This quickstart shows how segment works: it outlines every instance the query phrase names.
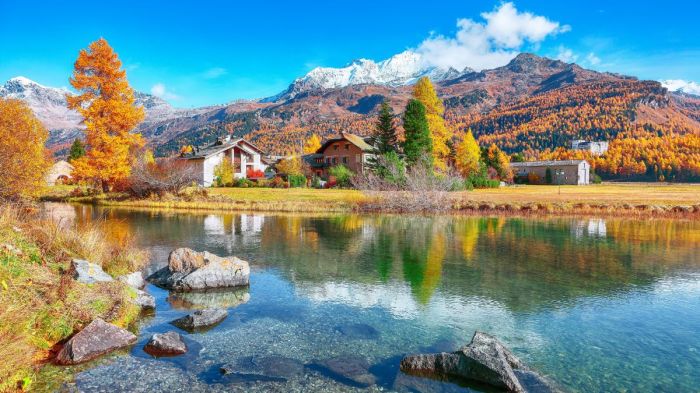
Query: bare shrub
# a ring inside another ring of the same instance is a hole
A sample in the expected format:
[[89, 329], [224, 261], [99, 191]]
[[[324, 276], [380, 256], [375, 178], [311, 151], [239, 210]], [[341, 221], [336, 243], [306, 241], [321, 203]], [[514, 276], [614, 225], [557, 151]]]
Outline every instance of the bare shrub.
[[138, 197], [144, 197], [152, 195], [162, 196], [167, 193], [178, 195], [182, 192], [182, 190], [196, 182], [197, 178], [195, 170], [184, 160], [176, 158], [165, 158], [157, 160], [155, 163], [148, 163], [140, 160], [134, 167], [130, 178], [130, 190], [132, 194]]

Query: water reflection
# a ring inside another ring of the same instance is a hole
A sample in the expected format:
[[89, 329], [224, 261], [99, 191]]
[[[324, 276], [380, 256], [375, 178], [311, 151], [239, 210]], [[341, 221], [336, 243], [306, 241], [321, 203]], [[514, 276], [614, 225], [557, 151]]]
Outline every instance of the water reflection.
[[[192, 366], [191, 375], [176, 377], [188, 381], [217, 363], [238, 357], [271, 354], [298, 357], [303, 363], [334, 356], [349, 348], [368, 357], [375, 364], [383, 364], [407, 352], [422, 350], [442, 340], [463, 345], [477, 328], [499, 336], [527, 361], [554, 377], [572, 391], [627, 391], [692, 390], [700, 376], [700, 313], [700, 222], [663, 220], [478, 218], [474, 217], [422, 217], [341, 215], [322, 217], [292, 215], [175, 213], [171, 212], [110, 210], [79, 206], [72, 210], [62, 205], [51, 213], [77, 225], [104, 219], [111, 236], [121, 239], [133, 236], [153, 257], [152, 271], [166, 263], [168, 251], [183, 246], [224, 255], [234, 254], [252, 262], [253, 272], [249, 291], [157, 295], [166, 311], [160, 305], [154, 321], [154, 329], [191, 308], [218, 306], [236, 308], [231, 317], [215, 330], [197, 338], [207, 348], [206, 357]], [[355, 340], [336, 333], [339, 324], [368, 325], [380, 333], [376, 340]], [[100, 369], [81, 377], [101, 388], [108, 386], [95, 381]], [[103, 372], [110, 377], [131, 358]]]

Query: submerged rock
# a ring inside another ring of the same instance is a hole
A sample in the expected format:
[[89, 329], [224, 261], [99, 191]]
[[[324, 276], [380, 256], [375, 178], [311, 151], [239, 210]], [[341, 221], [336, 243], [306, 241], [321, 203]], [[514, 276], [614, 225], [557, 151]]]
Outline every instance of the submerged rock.
[[245, 286], [249, 284], [250, 267], [247, 262], [232, 256], [223, 258], [207, 252], [197, 252], [187, 248], [178, 248], [170, 253], [167, 266], [159, 270], [149, 277], [149, 281], [164, 288], [181, 291], [215, 288]]
[[119, 276], [117, 279], [122, 282], [133, 288], [141, 290], [145, 287], [146, 283], [141, 272], [137, 271], [132, 273]]
[[357, 324], [348, 324], [336, 326], [335, 330], [347, 337], [355, 339], [378, 339], [380, 335], [379, 331], [373, 327], [366, 324], [359, 323]]
[[190, 332], [202, 330], [212, 327], [225, 319], [229, 313], [224, 309], [205, 309], [203, 310], [199, 310], [183, 317], [172, 321], [170, 323], [177, 327]]
[[77, 281], [88, 284], [93, 284], [99, 282], [110, 282], [115, 280], [110, 275], [103, 271], [101, 266], [90, 262], [86, 260], [78, 259], [74, 258], [72, 261], [72, 266], [74, 270], [74, 277]]
[[273, 378], [287, 379], [304, 373], [304, 364], [298, 360], [276, 355], [261, 357], [248, 357], [239, 359], [235, 362], [223, 365], [220, 368], [221, 373], [225, 375], [256, 375]]
[[128, 331], [97, 318], [67, 341], [55, 359], [56, 363], [64, 365], [76, 364], [91, 360], [114, 350], [128, 346], [136, 341], [137, 337]]
[[183, 292], [171, 292], [167, 299], [173, 308], [180, 309], [194, 309], [217, 308], [234, 308], [249, 301], [250, 295], [247, 288], [242, 288], [229, 288]]
[[472, 339], [471, 343], [455, 352], [447, 353], [408, 355], [401, 360], [401, 371], [409, 374], [443, 379], [447, 377], [459, 378], [483, 383], [512, 392], [557, 392], [551, 382], [525, 366], [516, 356], [494, 337], [481, 332], [476, 332]]
[[160, 334], [153, 334], [145, 346], [144, 351], [154, 356], [172, 356], [186, 353], [188, 348], [180, 334], [174, 331]]
[[351, 385], [362, 387], [367, 387], [376, 384], [376, 377], [369, 371], [370, 365], [364, 357], [349, 355], [347, 356], [341, 356], [321, 361], [313, 364], [312, 367], [318, 370], [341, 382]]

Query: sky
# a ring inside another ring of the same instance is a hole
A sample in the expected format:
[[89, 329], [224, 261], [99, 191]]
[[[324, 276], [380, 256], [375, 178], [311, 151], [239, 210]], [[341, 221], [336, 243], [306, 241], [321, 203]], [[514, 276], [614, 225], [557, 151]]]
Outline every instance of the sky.
[[379, 61], [408, 49], [418, 51], [429, 65], [481, 69], [504, 65], [519, 52], [529, 52], [578, 64], [595, 70], [616, 72], [654, 80], [673, 80], [680, 86], [686, 84], [700, 93], [700, 69], [700, 35], [695, 28], [700, 8], [700, 1], [602, 1], [594, 0], [567, 2], [515, 0], [508, 2], [493, 1], [443, 0], [438, 2], [384, 1], [248, 1], [240, 5], [224, 1], [147, 1], [137, 2], [0, 0], [0, 83], [15, 76], [24, 76], [46, 86], [66, 87], [78, 52], [100, 37], [106, 38], [120, 56], [130, 82], [135, 89], [162, 97], [175, 106], [185, 108], [227, 103], [233, 100], [261, 98], [277, 94], [316, 66], [342, 67], [358, 57]]

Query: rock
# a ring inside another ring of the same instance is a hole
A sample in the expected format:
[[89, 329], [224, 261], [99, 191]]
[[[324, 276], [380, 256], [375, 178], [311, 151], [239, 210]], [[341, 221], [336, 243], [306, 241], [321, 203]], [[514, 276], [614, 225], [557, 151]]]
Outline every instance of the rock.
[[134, 289], [136, 293], [135, 303], [140, 306], [144, 310], [151, 310], [155, 309], [155, 298], [151, 295], [144, 291], [138, 289]]
[[357, 339], [379, 339], [380, 333], [375, 328], [369, 325], [360, 323], [361, 324], [352, 324], [340, 325], [335, 328], [335, 330], [346, 336], [350, 338]]
[[221, 322], [227, 317], [228, 313], [225, 309], [205, 309], [203, 310], [199, 310], [183, 317], [170, 322], [172, 324], [177, 327], [190, 332], [203, 330], [213, 326]]
[[82, 330], [68, 340], [58, 354], [55, 360], [56, 364], [69, 365], [89, 361], [114, 350], [128, 346], [136, 341], [137, 337], [128, 331], [97, 318]]
[[233, 374], [240, 375], [257, 375], [274, 378], [280, 378], [287, 379], [304, 373], [304, 364], [298, 360], [276, 355], [257, 358], [258, 357], [248, 357], [240, 359], [233, 363], [227, 364], [220, 367], [220, 371], [225, 375]]
[[376, 384], [376, 377], [369, 371], [370, 365], [364, 357], [350, 355], [348, 356], [342, 356], [329, 359], [318, 362], [313, 365], [315, 368], [333, 378], [350, 385], [361, 387], [367, 387]]
[[183, 291], [202, 289], [244, 286], [249, 285], [250, 268], [248, 262], [232, 257], [223, 258], [207, 252], [197, 252], [187, 248], [180, 248], [171, 252], [169, 256], [168, 265], [147, 278], [156, 285], [168, 289]]
[[78, 281], [83, 283], [92, 284], [99, 282], [110, 282], [115, 280], [110, 275], [103, 271], [101, 266], [85, 260], [73, 258], [72, 265], [75, 271], [74, 278]]
[[181, 335], [173, 330], [169, 332], [160, 334], [153, 334], [145, 346], [144, 351], [154, 356], [171, 356], [183, 354], [187, 352], [187, 347]]
[[401, 362], [401, 371], [410, 374], [438, 378], [450, 377], [476, 381], [513, 392], [526, 392], [530, 391], [545, 392], [552, 392], [557, 391], [550, 382], [524, 365], [519, 359], [494, 337], [481, 332], [476, 332], [471, 343], [455, 352], [449, 353], [410, 355], [403, 358]]
[[247, 288], [243, 288], [239, 287], [234, 289], [229, 288], [208, 290], [204, 291], [172, 292], [168, 296], [167, 300], [173, 308], [180, 309], [194, 309], [217, 308], [234, 308], [249, 301], [250, 295]]
[[141, 272], [137, 271], [129, 274], [119, 276], [117, 279], [122, 282], [133, 288], [141, 290], [145, 287], [146, 283]]

